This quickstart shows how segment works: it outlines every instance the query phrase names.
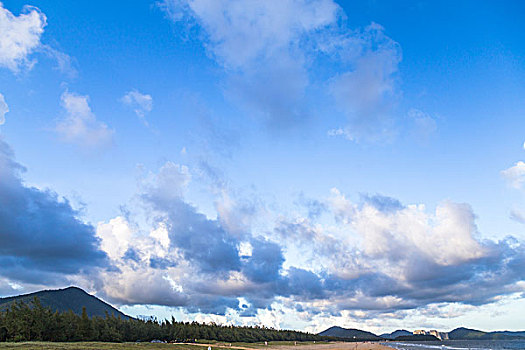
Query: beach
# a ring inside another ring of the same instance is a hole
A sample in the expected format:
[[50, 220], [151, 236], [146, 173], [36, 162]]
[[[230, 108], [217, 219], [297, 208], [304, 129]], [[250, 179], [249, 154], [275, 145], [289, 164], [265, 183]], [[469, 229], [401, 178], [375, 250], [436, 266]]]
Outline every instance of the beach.
[[231, 347], [226, 343], [200, 344], [190, 343], [192, 344], [152, 343], [147, 342], [141, 343], [115, 343], [93, 342], [61, 343], [45, 342], [5, 342], [0, 344], [0, 350], [115, 350], [142, 349], [161, 350], [165, 349], [184, 350], [195, 350], [201, 348], [205, 349], [209, 346], [213, 349], [222, 349], [227, 348], [241, 350], [252, 350], [257, 349], [262, 350], [266, 349], [277, 350], [394, 350], [377, 342], [341, 342], [319, 343], [315, 344], [311, 343], [302, 343], [298, 342], [297, 345], [289, 344], [269, 343], [267, 347], [263, 344], [257, 343], [248, 344], [244, 343], [242, 345], [233, 343]]
[[297, 350], [298, 348], [301, 350], [392, 350], [392, 348], [381, 344], [378, 342], [332, 342], [328, 343], [315, 344], [299, 345], [296, 346], [292, 345], [282, 345], [272, 346], [272, 349], [289, 350]]

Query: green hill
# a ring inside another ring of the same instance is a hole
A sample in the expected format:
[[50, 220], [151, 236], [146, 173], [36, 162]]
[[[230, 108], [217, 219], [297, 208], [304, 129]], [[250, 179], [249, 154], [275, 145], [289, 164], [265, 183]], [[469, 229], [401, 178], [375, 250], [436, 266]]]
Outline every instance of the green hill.
[[64, 312], [71, 310], [77, 315], [81, 315], [83, 307], [86, 307], [86, 312], [89, 317], [97, 316], [104, 317], [106, 312], [111, 315], [119, 316], [124, 319], [129, 319], [130, 317], [124, 314], [115, 308], [94, 296], [90, 295], [81, 289], [76, 287], [69, 287], [64, 289], [40, 291], [33, 293], [10, 297], [0, 298], [0, 311], [5, 311], [13, 302], [22, 302], [31, 304], [34, 297], [38, 297], [42, 306], [50, 308], [55, 311]]
[[498, 331], [494, 332], [485, 332], [477, 330], [461, 327], [449, 332], [449, 338], [452, 340], [508, 340], [525, 338], [525, 332], [522, 331], [520, 332]]
[[384, 333], [379, 336], [385, 339], [394, 339], [400, 336], [411, 336], [413, 333], [406, 330], [397, 330], [391, 333]]
[[370, 332], [360, 330], [356, 329], [348, 329], [336, 326], [330, 328], [318, 334], [318, 335], [323, 336], [333, 337], [345, 339], [350, 340], [382, 340], [382, 338]]

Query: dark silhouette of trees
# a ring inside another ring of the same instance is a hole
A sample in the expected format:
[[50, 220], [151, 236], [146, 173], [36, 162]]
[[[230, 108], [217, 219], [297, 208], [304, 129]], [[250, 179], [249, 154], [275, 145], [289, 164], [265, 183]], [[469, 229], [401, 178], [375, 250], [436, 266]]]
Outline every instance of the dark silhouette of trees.
[[173, 317], [169, 320], [159, 321], [155, 319], [144, 320], [136, 319], [122, 319], [106, 313], [105, 317], [96, 317], [89, 318], [85, 306], [82, 310], [82, 314], [78, 315], [71, 311], [59, 313], [42, 306], [36, 296], [31, 303], [16, 302], [4, 311], [0, 311], [0, 341], [103, 341], [108, 342], [149, 341], [156, 339], [168, 341], [191, 342], [196, 339], [232, 342], [289, 341], [302, 341], [321, 340], [325, 338], [312, 334], [287, 330], [279, 330], [263, 327], [240, 327], [192, 322], [177, 322]]

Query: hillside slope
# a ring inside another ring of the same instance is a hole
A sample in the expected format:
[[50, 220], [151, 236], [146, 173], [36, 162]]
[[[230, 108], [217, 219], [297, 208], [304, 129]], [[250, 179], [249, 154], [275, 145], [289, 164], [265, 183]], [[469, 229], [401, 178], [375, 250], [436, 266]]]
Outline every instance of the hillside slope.
[[67, 287], [69, 288], [54, 290], [45, 290], [27, 294], [12, 297], [0, 298], [0, 311], [5, 311], [14, 301], [18, 302], [31, 303], [35, 296], [39, 298], [40, 302], [44, 307], [48, 307], [55, 311], [63, 312], [71, 310], [76, 314], [81, 315], [83, 307], [86, 307], [86, 311], [89, 317], [97, 316], [104, 317], [106, 312], [111, 315], [119, 316], [124, 319], [131, 318], [124, 314], [114, 307], [76, 287]]
[[479, 330], [470, 329], [461, 327], [449, 332], [449, 338], [452, 340], [504, 340], [521, 339], [525, 338], [525, 331], [514, 332], [506, 331], [484, 332]]
[[348, 329], [340, 327], [334, 326], [330, 328], [318, 334], [318, 335], [325, 336], [343, 338], [352, 340], [355, 337], [356, 340], [381, 340], [382, 338], [370, 332], [360, 330], [356, 329]]

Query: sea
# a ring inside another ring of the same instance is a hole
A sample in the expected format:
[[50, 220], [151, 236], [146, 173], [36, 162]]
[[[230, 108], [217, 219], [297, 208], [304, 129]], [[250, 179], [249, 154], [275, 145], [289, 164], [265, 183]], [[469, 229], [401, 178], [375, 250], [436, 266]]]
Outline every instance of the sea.
[[400, 350], [479, 350], [500, 350], [507, 349], [512, 350], [521, 349], [525, 349], [525, 339], [518, 340], [459, 340], [431, 341], [422, 343], [406, 342], [395, 342], [381, 343], [384, 345]]

